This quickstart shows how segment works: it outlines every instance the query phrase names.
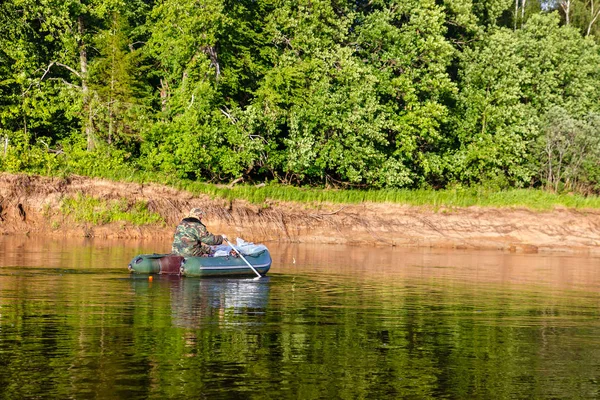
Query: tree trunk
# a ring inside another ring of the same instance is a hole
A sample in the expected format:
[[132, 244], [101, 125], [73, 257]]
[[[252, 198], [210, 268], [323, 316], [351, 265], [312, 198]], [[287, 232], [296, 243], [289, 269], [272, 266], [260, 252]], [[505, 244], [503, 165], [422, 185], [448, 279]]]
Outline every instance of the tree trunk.
[[514, 29], [516, 32], [517, 26], [518, 12], [519, 4], [519, 0], [515, 0], [515, 4], [514, 21]]
[[553, 148], [552, 144], [551, 139], [548, 139], [545, 149], [548, 159], [547, 180], [546, 185], [546, 189], [550, 189], [553, 185]]
[[87, 120], [85, 124], [84, 130], [87, 142], [87, 150], [90, 151], [96, 147], [93, 139], [92, 124], [93, 114], [92, 116], [91, 102], [88, 84], [88, 69], [87, 52], [83, 37], [85, 29], [84, 25], [83, 16], [78, 16], [78, 29], [80, 37], [79, 42], [80, 70], [82, 84], [81, 84], [83, 100], [83, 108], [84, 114], [87, 114]]
[[204, 51], [208, 55], [210, 60], [211, 60], [211, 65], [214, 66], [215, 70], [215, 75], [216, 73], [215, 79], [218, 83], [218, 81], [220, 77], [220, 65], [219, 65], [217, 53], [214, 46], [207, 46]]
[[570, 23], [570, 10], [571, 0], [561, 0], [560, 3], [561, 9], [562, 7], [564, 14], [565, 12], [565, 24], [568, 26]]
[[116, 52], [116, 48], [117, 44], [115, 40], [115, 36], [117, 31], [117, 25], [116, 14], [113, 14], [112, 17], [111, 40], [111, 53], [110, 92], [108, 106], [108, 117], [109, 121], [108, 130], [108, 145], [112, 144], [114, 132], [114, 112], [113, 105], [116, 100], [115, 90], [116, 76], [116, 65], [117, 61]]
[[589, 24], [587, 30], [586, 36], [589, 36], [591, 34], [591, 30], [593, 25], [596, 21], [600, 15], [600, 7], [596, 10], [594, 6], [594, 0], [591, 0], [590, 5], [591, 6], [590, 13], [591, 19]]
[[160, 87], [161, 110], [164, 114], [167, 110], [167, 107], [169, 95], [169, 88], [168, 83], [165, 78], [165, 80], [164, 81], [161, 77], [160, 82], [161, 86]]
[[113, 133], [114, 129], [113, 112], [113, 107], [114, 97], [113, 99], [115, 88], [115, 62], [116, 64], [115, 54], [114, 43], [111, 49], [111, 72], [110, 91], [108, 105], [108, 116], [109, 122], [108, 129], [108, 145], [112, 144]]

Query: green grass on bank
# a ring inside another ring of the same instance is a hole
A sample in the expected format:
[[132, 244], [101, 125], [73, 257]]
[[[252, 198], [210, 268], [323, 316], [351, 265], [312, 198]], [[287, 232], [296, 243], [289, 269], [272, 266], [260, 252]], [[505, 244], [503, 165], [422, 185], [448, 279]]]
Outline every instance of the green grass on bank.
[[323, 202], [345, 204], [355, 204], [363, 202], [392, 203], [420, 206], [431, 206], [436, 208], [477, 206], [484, 207], [523, 207], [535, 210], [547, 210], [557, 207], [563, 207], [575, 209], [600, 209], [600, 197], [575, 194], [558, 194], [538, 189], [524, 189], [494, 190], [483, 187], [457, 188], [441, 190], [428, 190], [424, 189], [412, 190], [402, 189], [356, 190], [307, 188], [292, 187], [279, 184], [254, 185], [244, 184], [231, 187], [179, 179], [167, 175], [135, 172], [130, 171], [113, 171], [110, 176], [93, 174], [97, 177], [114, 180], [141, 183], [155, 183], [167, 185], [181, 190], [185, 190], [197, 195], [204, 194], [217, 198], [232, 200], [241, 199], [257, 204], [262, 204], [268, 201], [286, 201], [316, 204]]
[[254, 203], [261, 203], [269, 200], [308, 203], [317, 203], [324, 202], [346, 204], [354, 204], [364, 202], [407, 204], [417, 206], [450, 207], [467, 207], [471, 206], [492, 207], [524, 207], [536, 210], [546, 210], [558, 207], [563, 207], [579, 209], [590, 208], [600, 208], [600, 197], [585, 197], [577, 195], [556, 194], [534, 189], [515, 189], [503, 191], [492, 191], [481, 189], [451, 189], [435, 191], [431, 190], [370, 190], [366, 191], [350, 190], [303, 189], [280, 186], [267, 186], [263, 187], [243, 186], [231, 188], [226, 188], [188, 183], [177, 186], [196, 194], [208, 194], [214, 197], [233, 199], [244, 199]]
[[100, 225], [115, 222], [129, 222], [137, 226], [164, 222], [164, 219], [157, 213], [149, 211], [147, 203], [143, 202], [139, 202], [129, 203], [126, 199], [114, 200], [103, 200], [84, 195], [79, 195], [74, 197], [67, 197], [62, 200], [60, 210], [63, 215], [69, 215], [77, 222], [88, 222], [96, 225]]

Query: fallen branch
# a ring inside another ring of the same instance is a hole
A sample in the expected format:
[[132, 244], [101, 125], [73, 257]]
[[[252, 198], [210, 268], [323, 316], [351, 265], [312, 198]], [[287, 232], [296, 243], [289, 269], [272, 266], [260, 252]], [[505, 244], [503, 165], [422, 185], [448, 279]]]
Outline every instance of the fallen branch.
[[245, 178], [242, 177], [238, 178], [234, 180], [226, 186], [229, 188], [231, 188], [236, 184], [244, 180], [244, 179]]

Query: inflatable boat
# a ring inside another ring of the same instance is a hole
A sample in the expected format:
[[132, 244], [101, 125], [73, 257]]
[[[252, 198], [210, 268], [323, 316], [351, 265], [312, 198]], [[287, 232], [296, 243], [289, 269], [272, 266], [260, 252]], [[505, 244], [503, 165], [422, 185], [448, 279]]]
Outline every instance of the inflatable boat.
[[138, 274], [163, 274], [195, 277], [216, 276], [250, 276], [256, 273], [247, 265], [244, 259], [249, 262], [262, 277], [269, 271], [272, 261], [269, 251], [265, 246], [244, 242], [239, 240], [236, 249], [242, 254], [243, 258], [230, 251], [231, 247], [225, 245], [215, 246], [213, 254], [209, 257], [184, 257], [172, 254], [143, 254], [135, 256], [128, 266], [130, 272]]

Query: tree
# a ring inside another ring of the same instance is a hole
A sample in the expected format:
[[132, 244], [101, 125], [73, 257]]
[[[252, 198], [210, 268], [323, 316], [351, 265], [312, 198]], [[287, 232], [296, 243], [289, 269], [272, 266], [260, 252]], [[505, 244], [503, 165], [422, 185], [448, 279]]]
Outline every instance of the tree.
[[[203, 176], [225, 177], [220, 175], [220, 161], [226, 157], [226, 149], [222, 145], [226, 138], [220, 132], [222, 127], [228, 127], [227, 110], [221, 107], [224, 103], [219, 93], [219, 85], [228, 72], [223, 66], [217, 34], [230, 23], [224, 11], [224, 2], [217, 0], [204, 2], [165, 0], [153, 9], [149, 30], [151, 35], [146, 51], [156, 62], [152, 78], [160, 83], [161, 112], [158, 124], [143, 131], [144, 139], [141, 164], [147, 168], [160, 169], [186, 177], [199, 178]], [[235, 171], [227, 171], [237, 173], [240, 167]]]
[[460, 146], [449, 160], [450, 170], [457, 180], [470, 183], [484, 181], [492, 181], [506, 178], [523, 183], [528, 181], [531, 173], [526, 170], [523, 165], [535, 115], [530, 105], [522, 102], [523, 93], [522, 86], [532, 77], [520, 69], [526, 64], [526, 60], [517, 50], [517, 37], [512, 31], [501, 29], [491, 34], [488, 41], [482, 43], [475, 49], [466, 51], [463, 56], [458, 113], [456, 127], [457, 139]]
[[0, 120], [3, 142], [3, 154], [13, 157], [12, 170], [20, 170], [42, 161], [43, 156], [36, 145], [43, 146], [43, 150], [49, 150], [56, 138], [66, 137], [72, 132], [73, 126], [66, 116], [66, 105], [73, 102], [63, 103], [60, 98], [61, 93], [54, 81], [49, 80], [50, 69], [45, 58], [55, 44], [50, 40], [46, 41], [40, 33], [41, 19], [31, 17], [31, 4], [18, 1], [11, 1], [0, 4], [0, 57], [3, 61], [0, 65]]
[[446, 15], [443, 8], [430, 1], [412, 1], [377, 6], [364, 16], [364, 22], [356, 28], [359, 47], [358, 55], [372, 68], [378, 81], [378, 97], [385, 108], [387, 121], [383, 128], [392, 147], [390, 155], [397, 165], [396, 170], [401, 171], [410, 178], [395, 186], [403, 186], [413, 182], [418, 186], [435, 179], [444, 173], [441, 157], [448, 145], [443, 133], [448, 120], [448, 107], [456, 92], [456, 85], [451, 81], [448, 70], [455, 54], [454, 48], [446, 38]]
[[545, 3], [548, 8], [561, 11], [564, 19], [565, 25], [572, 25], [578, 28], [584, 36], [596, 36], [596, 40], [598, 40], [599, 27], [597, 23], [600, 18], [600, 3], [596, 0], [553, 0]]
[[306, 182], [340, 185], [404, 186], [411, 183], [407, 168], [395, 159], [388, 147], [390, 143], [387, 130], [392, 124], [389, 110], [380, 102], [378, 85], [386, 83], [378, 79], [376, 69], [364, 62], [359, 33], [363, 19], [350, 4], [325, 1], [282, 2], [266, 20], [266, 32], [277, 48], [272, 52], [273, 66], [267, 73], [258, 90], [256, 99], [249, 110], [261, 110], [256, 128], [261, 128], [265, 143], [265, 168], [284, 181], [300, 183]]
[[579, 119], [573, 118], [563, 107], [552, 107], [543, 118], [543, 133], [539, 139], [540, 158], [542, 162], [541, 179], [549, 189], [556, 191], [563, 189], [570, 190], [578, 189], [585, 191], [598, 185], [597, 179], [600, 168], [600, 114], [590, 113]]
[[109, 24], [107, 28], [99, 31], [93, 38], [94, 47], [98, 53], [94, 60], [90, 65], [90, 88], [94, 92], [96, 101], [93, 121], [95, 128], [101, 134], [105, 135], [106, 142], [110, 145], [120, 143], [126, 146], [136, 137], [136, 119], [144, 116], [140, 109], [140, 104], [144, 103], [148, 92], [146, 83], [140, 75], [137, 67], [140, 57], [140, 51], [133, 48], [127, 34], [130, 30], [127, 20], [120, 13], [113, 11], [109, 18]]
[[590, 1], [586, 2], [589, 8], [589, 22], [587, 25], [586, 36], [590, 36], [592, 29], [594, 25], [598, 20], [600, 16], [600, 2], [592, 0], [588, 0]]
[[536, 172], [535, 156], [530, 149], [533, 142], [541, 133], [540, 118], [556, 105], [575, 115], [583, 115], [598, 109], [600, 92], [595, 84], [600, 74], [600, 59], [595, 45], [588, 40], [584, 40], [573, 28], [559, 25], [557, 14], [532, 16], [522, 30], [512, 31], [501, 29], [494, 32], [474, 50], [465, 52], [462, 67], [460, 105], [457, 122], [460, 148], [452, 158], [458, 180], [475, 181], [482, 179], [506, 179], [513, 184], [526, 185]]

